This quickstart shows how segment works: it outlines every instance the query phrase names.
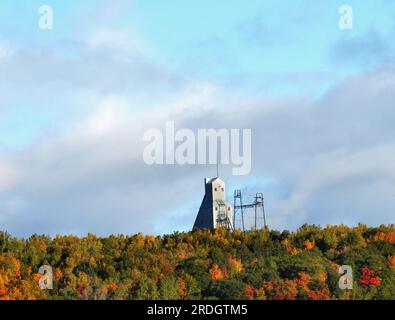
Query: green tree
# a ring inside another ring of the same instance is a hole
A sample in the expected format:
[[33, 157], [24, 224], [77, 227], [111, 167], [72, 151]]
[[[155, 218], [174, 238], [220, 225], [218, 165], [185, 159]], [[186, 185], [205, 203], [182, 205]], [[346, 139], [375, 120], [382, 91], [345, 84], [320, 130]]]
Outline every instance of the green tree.
[[159, 288], [160, 298], [164, 300], [175, 300], [179, 299], [178, 288], [177, 279], [173, 276], [166, 276], [161, 279], [159, 284]]

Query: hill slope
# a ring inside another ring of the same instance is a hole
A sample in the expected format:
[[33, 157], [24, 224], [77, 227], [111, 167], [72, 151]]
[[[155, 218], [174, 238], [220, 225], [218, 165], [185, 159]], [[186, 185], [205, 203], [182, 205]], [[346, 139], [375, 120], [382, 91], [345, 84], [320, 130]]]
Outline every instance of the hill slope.
[[[111, 236], [103, 239], [92, 235], [82, 238], [71, 236], [58, 236], [53, 238], [35, 235], [26, 240], [11, 237], [5, 233], [0, 233], [0, 299], [395, 299], [395, 225], [372, 228], [363, 225], [353, 228], [342, 226], [328, 226], [324, 228], [305, 225], [295, 232], [265, 230], [243, 233], [237, 231], [233, 234], [223, 228], [212, 232], [205, 230], [154, 237], [140, 234], [132, 236]], [[338, 268], [342, 265], [350, 265], [353, 269], [353, 290], [340, 290]], [[37, 286], [42, 275], [37, 273], [41, 265], [50, 265], [53, 271], [53, 290], [42, 290]]]

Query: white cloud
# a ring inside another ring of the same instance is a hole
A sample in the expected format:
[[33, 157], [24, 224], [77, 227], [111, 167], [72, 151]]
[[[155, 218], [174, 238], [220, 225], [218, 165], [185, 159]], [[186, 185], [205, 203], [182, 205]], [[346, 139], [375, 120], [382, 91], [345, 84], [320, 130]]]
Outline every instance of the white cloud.
[[15, 48], [8, 42], [2, 41], [0, 39], [0, 64], [7, 62], [13, 56], [15, 52]]
[[[376, 205], [376, 193], [387, 194], [387, 190], [373, 189], [395, 184], [395, 167], [391, 160], [395, 155], [395, 146], [392, 138], [395, 132], [390, 126], [379, 127], [382, 118], [392, 118], [393, 110], [387, 106], [390, 101], [377, 98], [395, 94], [391, 87], [377, 81], [372, 89], [371, 77], [389, 84], [388, 73], [383, 69], [342, 84], [318, 102], [278, 101], [262, 98], [248, 100], [234, 97], [226, 88], [215, 88], [205, 84], [178, 96], [179, 100], [148, 111], [133, 111], [129, 101], [114, 97], [106, 99], [96, 107], [95, 112], [79, 122], [71, 125], [70, 130], [60, 137], [50, 139], [19, 155], [15, 165], [21, 170], [30, 172], [18, 185], [19, 189], [7, 194], [8, 199], [23, 199], [24, 207], [13, 213], [5, 224], [16, 233], [47, 232], [95, 232], [105, 234], [116, 232], [153, 232], [159, 230], [172, 232], [173, 222], [159, 229], [156, 222], [174, 218], [172, 212], [179, 216], [181, 207], [183, 225], [192, 224], [196, 212], [191, 203], [198, 205], [202, 194], [201, 178], [211, 169], [207, 167], [149, 167], [144, 164], [141, 157], [144, 146], [141, 140], [144, 130], [153, 127], [163, 127], [166, 120], [173, 119], [178, 127], [252, 127], [254, 139], [253, 179], [258, 180], [272, 175], [280, 182], [281, 190], [271, 190], [271, 184], [265, 186], [269, 220], [273, 227], [282, 228], [296, 227], [306, 222], [331, 223], [368, 221], [376, 224], [394, 222], [391, 209], [395, 203], [395, 197], [386, 198], [385, 207]], [[357, 84], [360, 89], [364, 88], [365, 102], [358, 105], [349, 103], [353, 99], [348, 95]], [[235, 178], [227, 178], [229, 190], [236, 184], [248, 185], [251, 177]], [[368, 116], [367, 110], [371, 107], [372, 99], [376, 102], [374, 112], [381, 113], [380, 117]], [[364, 140], [363, 133], [374, 136], [374, 140]], [[361, 213], [361, 202], [366, 206]], [[223, 168], [225, 176], [228, 168]], [[336, 190], [344, 190], [342, 195]]]
[[0, 162], [0, 193], [4, 190], [10, 189], [17, 185], [19, 180], [21, 180], [22, 172], [18, 171], [17, 167], [16, 167], [9, 163], [4, 162]]
[[[229, 177], [229, 168], [221, 168], [221, 174], [227, 179], [229, 192], [238, 185], [265, 192], [269, 224], [276, 228], [294, 228], [304, 223], [367, 222], [374, 224], [394, 222], [392, 210], [395, 206], [394, 189], [394, 136], [395, 67], [387, 65], [362, 75], [346, 79], [337, 85], [320, 100], [273, 98], [243, 93], [231, 86], [225, 86], [180, 75], [147, 59], [140, 44], [129, 40], [129, 35], [122, 33], [116, 37], [111, 33], [100, 31], [87, 41], [77, 44], [75, 60], [56, 52], [28, 50], [18, 51], [0, 66], [0, 92], [14, 99], [20, 95], [30, 96], [39, 113], [42, 96], [50, 95], [46, 108], [55, 108], [66, 98], [75, 103], [69, 107], [75, 111], [71, 117], [67, 113], [49, 127], [58, 129], [45, 131], [32, 145], [20, 151], [4, 152], [0, 155], [0, 219], [2, 227], [17, 235], [28, 235], [32, 233], [100, 233], [171, 232], [175, 228], [192, 226], [203, 193], [202, 178], [216, 171], [210, 166], [146, 166], [142, 160], [144, 131], [151, 128], [164, 128], [166, 120], [174, 120], [178, 128], [251, 128], [253, 136], [253, 160], [252, 175], [248, 177]], [[38, 98], [29, 92], [39, 92]], [[117, 48], [119, 56], [112, 54]], [[270, 178], [273, 182], [265, 183]]]
[[109, 49], [112, 53], [112, 56], [124, 62], [127, 62], [133, 59], [134, 57], [142, 55], [142, 45], [141, 40], [138, 40], [137, 35], [130, 36], [130, 30], [115, 29], [98, 29], [89, 34], [86, 40], [87, 46], [90, 50], [97, 51], [103, 50], [108, 51]]

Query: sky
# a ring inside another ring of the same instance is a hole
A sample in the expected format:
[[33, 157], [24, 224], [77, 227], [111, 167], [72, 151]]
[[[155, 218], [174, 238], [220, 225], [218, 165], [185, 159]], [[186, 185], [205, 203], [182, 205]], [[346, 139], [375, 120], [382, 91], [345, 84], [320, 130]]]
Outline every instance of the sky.
[[[228, 198], [232, 204], [233, 189], [241, 189], [247, 202], [257, 192], [264, 192], [268, 225], [275, 229], [295, 229], [304, 224], [365, 224], [374, 225], [395, 223], [395, 127], [392, 122], [395, 117], [395, 2], [388, 0], [346, 0], [245, 1], [171, 0], [164, 2], [155, 1], [97, 0], [41, 1], [3, 0], [0, 5], [0, 228], [17, 236], [95, 233], [99, 235], [144, 233], [159, 234], [191, 230], [204, 192], [203, 178], [217, 175], [214, 165], [148, 165], [143, 162], [144, 132], [152, 128], [164, 128], [167, 120], [174, 121], [177, 128], [225, 128], [252, 129], [252, 168], [249, 175], [233, 177], [230, 166], [220, 166], [220, 176], [226, 181]], [[53, 30], [39, 29], [39, 7], [47, 4], [53, 9]], [[339, 29], [339, 8], [342, 4], [351, 6], [353, 14], [353, 29]]]

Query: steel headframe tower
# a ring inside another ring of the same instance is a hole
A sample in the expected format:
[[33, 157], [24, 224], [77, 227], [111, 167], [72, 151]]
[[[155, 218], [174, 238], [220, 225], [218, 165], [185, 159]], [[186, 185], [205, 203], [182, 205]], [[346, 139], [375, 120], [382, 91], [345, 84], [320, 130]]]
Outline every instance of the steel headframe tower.
[[217, 177], [211, 179], [207, 178], [204, 180], [205, 184], [205, 194], [197, 216], [194, 225], [193, 229], [208, 229], [213, 230], [219, 227], [224, 227], [233, 231], [233, 210], [231, 205], [227, 205], [225, 187], [225, 182]]
[[257, 230], [258, 225], [257, 223], [258, 219], [263, 219], [263, 223], [264, 229], [268, 228], [266, 221], [266, 218], [264, 206], [264, 198], [262, 193], [256, 193], [254, 200], [252, 203], [243, 204], [243, 200], [241, 190], [234, 190], [234, 203], [233, 222], [233, 226], [236, 230], [236, 215], [239, 214], [241, 215], [242, 227], [243, 232], [245, 232], [245, 209], [254, 209], [254, 229]]

